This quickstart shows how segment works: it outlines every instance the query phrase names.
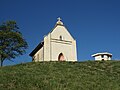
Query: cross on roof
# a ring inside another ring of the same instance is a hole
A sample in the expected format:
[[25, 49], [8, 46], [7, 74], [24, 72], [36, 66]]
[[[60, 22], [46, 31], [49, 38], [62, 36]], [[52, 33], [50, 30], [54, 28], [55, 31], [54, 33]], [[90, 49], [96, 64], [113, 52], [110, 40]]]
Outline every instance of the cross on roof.
[[58, 19], [57, 17], [58, 21], [59, 21], [63, 20], [59, 17]]

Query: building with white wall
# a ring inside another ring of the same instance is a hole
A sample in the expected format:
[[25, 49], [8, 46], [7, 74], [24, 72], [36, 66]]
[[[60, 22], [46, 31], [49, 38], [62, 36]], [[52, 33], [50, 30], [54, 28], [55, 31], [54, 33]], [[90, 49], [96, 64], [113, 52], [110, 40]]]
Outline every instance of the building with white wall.
[[102, 52], [104, 53], [97, 53], [92, 55], [92, 57], [95, 57], [95, 60], [103, 61], [107, 60], [111, 60], [112, 56], [112, 54], [107, 52]]
[[60, 18], [58, 18], [58, 21], [57, 21], [55, 26], [51, 32], [47, 35], [45, 36], [43, 41], [39, 43], [39, 44], [30, 54], [30, 55], [32, 58], [32, 60], [36, 62], [37, 61], [77, 61], [77, 54], [76, 41], [71, 35], [68, 31], [66, 27], [64, 25]]

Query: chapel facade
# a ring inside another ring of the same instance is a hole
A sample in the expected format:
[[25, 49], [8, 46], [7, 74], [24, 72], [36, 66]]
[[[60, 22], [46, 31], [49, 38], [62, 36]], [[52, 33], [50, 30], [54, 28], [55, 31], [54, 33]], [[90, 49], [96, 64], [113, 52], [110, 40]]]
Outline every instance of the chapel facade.
[[29, 54], [32, 58], [32, 61], [36, 61], [34, 62], [41, 61], [77, 61], [77, 54], [76, 41], [71, 35], [68, 31], [66, 27], [64, 25], [60, 18], [58, 18], [58, 21], [57, 21], [55, 26], [51, 32], [47, 35], [45, 36], [43, 41], [41, 41], [37, 47]]

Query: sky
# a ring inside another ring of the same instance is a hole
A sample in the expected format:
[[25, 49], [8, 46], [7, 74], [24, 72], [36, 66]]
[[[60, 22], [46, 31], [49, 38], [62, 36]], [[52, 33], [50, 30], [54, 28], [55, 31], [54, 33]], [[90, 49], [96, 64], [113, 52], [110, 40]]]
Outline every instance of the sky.
[[48, 34], [54, 27], [57, 21], [57, 18], [60, 17], [62, 18], [62, 21], [76, 41], [77, 43], [77, 57], [78, 61], [94, 60], [94, 58], [90, 56], [95, 53], [102, 52], [107, 52], [112, 53], [113, 57], [111, 58], [115, 60], [120, 60], [120, 0], [0, 0], [0, 23], [4, 22], [8, 20], [15, 20], [17, 23], [20, 29], [18, 30], [21, 32], [28, 43], [29, 47], [26, 51], [26, 52], [27, 53], [22, 56], [20, 56], [15, 59], [13, 59], [13, 62], [9, 61], [5, 61], [3, 65], [12, 65], [22, 63], [31, 62], [32, 59], [29, 55], [32, 50], [42, 41], [44, 36]]

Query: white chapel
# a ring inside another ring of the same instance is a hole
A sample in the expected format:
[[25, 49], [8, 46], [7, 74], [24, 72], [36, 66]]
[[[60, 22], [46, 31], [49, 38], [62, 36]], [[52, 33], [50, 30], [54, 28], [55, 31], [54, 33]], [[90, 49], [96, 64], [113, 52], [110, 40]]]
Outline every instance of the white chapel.
[[55, 26], [52, 31], [48, 33], [49, 34], [45, 36], [43, 41], [41, 41], [37, 47], [30, 53], [31, 58], [32, 56], [32, 61], [36, 61], [34, 62], [41, 61], [77, 61], [77, 54], [76, 41], [71, 35], [68, 31], [66, 27], [64, 25], [60, 18], [58, 18], [58, 21], [57, 21]]

